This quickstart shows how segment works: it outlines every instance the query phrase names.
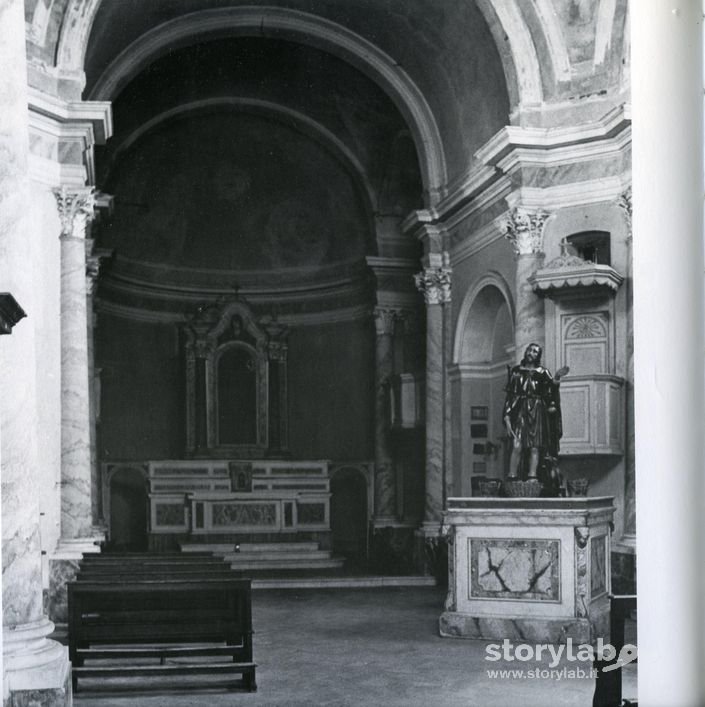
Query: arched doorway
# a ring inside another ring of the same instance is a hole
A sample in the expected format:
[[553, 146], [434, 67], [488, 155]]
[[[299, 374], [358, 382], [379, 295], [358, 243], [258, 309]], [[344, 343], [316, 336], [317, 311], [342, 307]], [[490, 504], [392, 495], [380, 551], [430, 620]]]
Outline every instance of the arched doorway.
[[368, 481], [359, 469], [351, 466], [338, 468], [333, 474], [331, 481], [331, 523], [333, 551], [337, 555], [344, 556], [351, 566], [361, 566], [366, 562], [368, 551]]
[[140, 470], [127, 467], [117, 470], [110, 479], [110, 539], [109, 548], [114, 550], [138, 552], [147, 550], [148, 538], [148, 502], [146, 481], [143, 474]]
[[508, 291], [502, 279], [489, 277], [468, 293], [459, 318], [455, 350], [455, 364], [450, 371], [453, 406], [453, 440], [455, 447], [454, 492], [460, 495], [471, 496], [479, 480], [485, 478], [501, 478], [505, 470], [506, 434], [502, 425], [501, 416], [508, 365], [513, 363], [514, 324]]

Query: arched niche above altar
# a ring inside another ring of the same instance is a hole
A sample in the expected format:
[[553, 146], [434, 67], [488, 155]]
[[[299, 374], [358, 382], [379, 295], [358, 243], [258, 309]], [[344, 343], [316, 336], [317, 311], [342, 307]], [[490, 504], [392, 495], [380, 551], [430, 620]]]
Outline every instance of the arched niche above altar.
[[273, 321], [259, 321], [247, 303], [242, 298], [224, 303], [203, 307], [183, 326], [186, 382], [187, 455], [198, 457], [231, 458], [265, 458], [286, 456], [288, 445], [287, 403], [287, 329]]

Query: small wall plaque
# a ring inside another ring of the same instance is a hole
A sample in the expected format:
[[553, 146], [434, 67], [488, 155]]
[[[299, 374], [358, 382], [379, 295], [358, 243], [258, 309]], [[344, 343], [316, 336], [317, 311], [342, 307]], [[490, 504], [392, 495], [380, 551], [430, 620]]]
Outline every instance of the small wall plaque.
[[489, 416], [489, 408], [486, 406], [471, 406], [471, 420], [487, 420]]

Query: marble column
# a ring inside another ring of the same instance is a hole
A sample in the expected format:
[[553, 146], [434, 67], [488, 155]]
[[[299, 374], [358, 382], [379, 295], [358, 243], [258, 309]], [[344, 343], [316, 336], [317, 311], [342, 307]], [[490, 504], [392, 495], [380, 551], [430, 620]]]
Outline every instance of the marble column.
[[376, 307], [374, 313], [376, 336], [375, 373], [375, 468], [374, 491], [374, 528], [395, 524], [396, 496], [396, 485], [395, 470], [390, 443], [390, 425], [389, 382], [394, 370], [394, 329], [397, 312], [393, 309]]
[[46, 637], [55, 629], [43, 612], [41, 567], [38, 456], [35, 323], [31, 315], [37, 308], [37, 283], [35, 275], [37, 241], [30, 229], [29, 153], [24, 12], [23, 0], [6, 0], [0, 4], [0, 101], [0, 153], [3, 157], [0, 178], [0, 289], [11, 292], [30, 314], [0, 345], [0, 473], [2, 493], [2, 602], [3, 624], [2, 696], [5, 704], [70, 705], [70, 668], [66, 648]]
[[87, 293], [86, 284], [86, 226], [93, 216], [95, 199], [92, 189], [69, 189], [65, 187], [55, 191], [61, 223], [61, 345], [62, 447], [61, 470], [61, 542], [81, 541], [92, 537], [90, 415]]
[[444, 382], [445, 375], [444, 328], [444, 309], [451, 301], [451, 272], [448, 266], [447, 254], [442, 255], [429, 256], [429, 265], [415, 276], [416, 286], [422, 292], [426, 305], [426, 421], [425, 497], [424, 529], [437, 533], [445, 500], [444, 477], [444, 443], [445, 409]]
[[545, 223], [549, 216], [545, 211], [513, 208], [505, 224], [505, 236], [512, 244], [517, 257], [515, 281], [516, 300], [515, 337], [515, 349], [517, 358], [521, 358], [527, 346], [531, 343], [538, 343], [544, 350], [545, 344], [545, 323], [544, 302], [533, 290], [528, 280], [541, 266], [544, 258], [543, 247], [543, 234]]
[[50, 558], [49, 571], [49, 612], [53, 620], [60, 623], [67, 621], [67, 607], [66, 584], [75, 577], [80, 560], [85, 552], [98, 552], [103, 533], [94, 526], [93, 513], [93, 485], [91, 459], [91, 421], [89, 383], [88, 317], [86, 275], [86, 228], [94, 213], [95, 197], [92, 188], [62, 188], [54, 190], [61, 224], [61, 295], [60, 299], [61, 333], [61, 537], [57, 548]]

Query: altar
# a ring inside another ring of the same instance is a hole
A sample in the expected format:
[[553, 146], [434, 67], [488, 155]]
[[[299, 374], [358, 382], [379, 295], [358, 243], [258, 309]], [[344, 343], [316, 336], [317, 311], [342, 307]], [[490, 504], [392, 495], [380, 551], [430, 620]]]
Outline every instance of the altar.
[[443, 520], [449, 547], [449, 586], [445, 609], [438, 622], [441, 636], [496, 640], [506, 639], [535, 643], [566, 643], [569, 637], [575, 643], [588, 643], [609, 635], [610, 544], [613, 514], [613, 497], [532, 498], [450, 498]]
[[324, 540], [330, 532], [330, 486], [328, 461], [238, 460], [192, 460], [152, 460], [148, 463], [150, 547], [157, 549], [170, 545], [169, 536], [175, 541], [221, 542], [226, 539], [260, 538], [278, 536], [282, 539], [303, 534], [308, 538]]

